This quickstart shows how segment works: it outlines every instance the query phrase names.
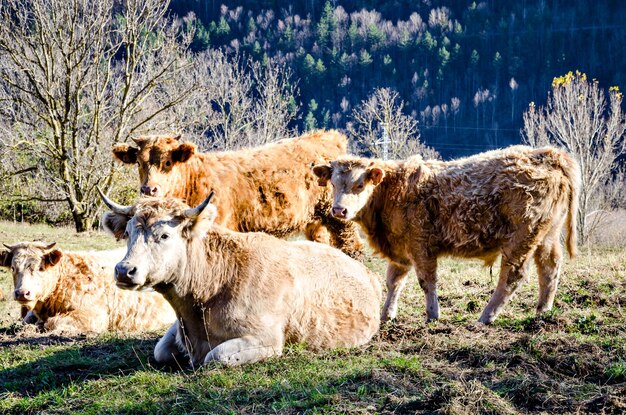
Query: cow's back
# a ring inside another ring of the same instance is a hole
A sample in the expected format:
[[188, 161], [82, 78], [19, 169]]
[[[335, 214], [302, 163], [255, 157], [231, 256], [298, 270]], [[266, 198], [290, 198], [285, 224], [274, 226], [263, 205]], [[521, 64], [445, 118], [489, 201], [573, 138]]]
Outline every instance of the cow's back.
[[[221, 228], [209, 233], [204, 242], [210, 264], [193, 282], [185, 281], [194, 271], [187, 272], [176, 284], [195, 287], [191, 296], [202, 302], [203, 320], [186, 322], [187, 329], [206, 340], [207, 330], [212, 341], [223, 341], [245, 335], [270, 334], [283, 338], [285, 343], [304, 343], [312, 351], [343, 346], [350, 347], [367, 343], [379, 328], [380, 319], [381, 285], [378, 277], [360, 263], [328, 245], [306, 241], [285, 241], [263, 233], [235, 233]], [[188, 307], [183, 302], [180, 307]]]
[[110, 304], [109, 325], [109, 330], [128, 332], [147, 331], [154, 331], [162, 329], [170, 325], [176, 321], [176, 315], [170, 305], [161, 294], [154, 291], [141, 292], [124, 290], [114, 287], [114, 295]]
[[101, 331], [110, 330], [128, 332], [160, 330], [175, 321], [176, 317], [171, 307], [160, 294], [153, 292], [139, 292], [122, 290], [115, 285], [113, 266], [124, 256], [125, 248], [115, 250], [82, 252], [64, 252], [64, 259], [66, 263], [60, 275], [56, 291], [47, 301], [48, 314], [59, 314], [71, 311], [88, 316], [91, 321], [86, 323], [92, 327], [87, 331]]
[[90, 260], [95, 279], [99, 281], [102, 292], [100, 297], [102, 302], [101, 306], [107, 311], [108, 330], [127, 332], [152, 331], [162, 329], [175, 321], [176, 316], [173, 310], [161, 294], [154, 291], [139, 292], [120, 289], [116, 286], [114, 276], [114, 265], [124, 257], [126, 249], [121, 248], [116, 250], [84, 253], [83, 255]]
[[378, 277], [359, 262], [328, 246], [312, 242], [298, 242], [293, 244], [286, 253], [285, 262], [293, 277], [293, 290], [292, 305], [294, 312], [290, 317], [285, 330], [287, 342], [304, 342], [311, 350], [319, 350], [328, 348], [361, 345], [369, 341], [378, 329], [380, 322], [381, 285]]
[[[523, 146], [514, 146], [504, 150], [497, 150], [450, 162], [424, 162], [417, 175], [418, 180], [408, 174], [408, 200], [419, 201], [413, 205], [409, 202], [406, 206], [417, 234], [425, 233], [424, 238], [438, 242], [436, 246], [441, 252], [470, 257], [483, 257], [490, 261], [501, 247], [524, 222], [528, 226], [534, 226], [554, 214], [565, 214], [567, 207], [565, 203], [569, 194], [567, 172], [570, 158], [562, 151], [552, 148], [535, 149]], [[435, 226], [429, 227], [424, 224], [424, 217]], [[554, 204], [561, 206], [555, 211]]]
[[213, 190], [217, 191], [214, 203], [219, 208], [217, 222], [231, 229], [244, 232], [253, 231], [264, 231], [279, 236], [284, 236], [296, 231], [302, 231], [315, 215], [327, 214], [315, 211], [329, 206], [330, 196], [328, 189], [318, 186], [317, 181], [311, 170], [312, 165], [328, 161], [345, 153], [347, 148], [347, 139], [341, 134], [334, 131], [319, 131], [296, 138], [286, 139], [257, 148], [230, 152], [206, 153], [196, 156], [201, 164], [196, 177], [189, 178], [193, 191], [187, 190], [187, 202], [192, 206], [201, 202]]

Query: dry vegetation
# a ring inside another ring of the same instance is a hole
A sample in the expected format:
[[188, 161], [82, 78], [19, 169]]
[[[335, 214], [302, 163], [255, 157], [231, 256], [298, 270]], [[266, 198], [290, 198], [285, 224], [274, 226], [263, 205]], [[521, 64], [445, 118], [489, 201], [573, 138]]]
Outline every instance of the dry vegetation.
[[[0, 302], [0, 378], [4, 387], [0, 391], [0, 412], [17, 413], [430, 413], [464, 414], [471, 413], [625, 413], [626, 403], [626, 250], [622, 247], [585, 249], [576, 261], [566, 262], [554, 312], [537, 320], [533, 315], [538, 286], [534, 272], [491, 328], [474, 323], [494, 288], [496, 276], [478, 262], [444, 259], [440, 267], [442, 319], [429, 325], [424, 322], [423, 296], [413, 275], [403, 296], [397, 322], [385, 325], [368, 347], [315, 354], [291, 346], [284, 357], [240, 368], [168, 369], [156, 367], [151, 355], [158, 333], [133, 338], [117, 334], [75, 337], [45, 336], [15, 322], [18, 308], [10, 301]], [[109, 248], [114, 240], [99, 233], [77, 236], [68, 230], [0, 223], [0, 238], [6, 243], [35, 238], [60, 241], [61, 246], [73, 249]], [[367, 265], [382, 274], [385, 262], [372, 257]], [[2, 271], [0, 284], [5, 291], [10, 287], [9, 275]]]

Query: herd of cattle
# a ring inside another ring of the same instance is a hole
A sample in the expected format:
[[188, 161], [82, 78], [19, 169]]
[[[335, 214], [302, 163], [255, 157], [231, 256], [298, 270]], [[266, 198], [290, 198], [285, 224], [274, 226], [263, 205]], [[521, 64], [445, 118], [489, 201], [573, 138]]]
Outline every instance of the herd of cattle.
[[[580, 181], [578, 164], [565, 152], [553, 147], [537, 148], [515, 146], [449, 162], [412, 157], [399, 162], [347, 156], [347, 138], [336, 131], [319, 131], [256, 148], [231, 152], [199, 153], [193, 144], [181, 142], [180, 137], [155, 136], [134, 139], [136, 146], [121, 143], [113, 148], [114, 157], [125, 163], [138, 165], [141, 197], [133, 206], [121, 206], [100, 193], [110, 211], [103, 216], [101, 225], [117, 238], [127, 240], [126, 250], [68, 253], [42, 242], [21, 242], [0, 253], [0, 265], [11, 268], [15, 285], [14, 298], [25, 308], [24, 321], [41, 325], [45, 331], [84, 332], [157, 330], [171, 325], [154, 349], [154, 358], [163, 364], [186, 359], [197, 366], [214, 360], [232, 366], [281, 354], [285, 343], [303, 343], [312, 350], [363, 345], [373, 337], [382, 321], [394, 319], [409, 270], [414, 268], [425, 295], [427, 319], [438, 319], [437, 258], [446, 255], [481, 259], [490, 265], [501, 255], [500, 275], [497, 287], [478, 321], [491, 324], [523, 279], [532, 259], [536, 263], [539, 280], [538, 314], [552, 309], [562, 260], [561, 233], [565, 230], [567, 250], [572, 257], [576, 249], [576, 218]], [[363, 247], [355, 225], [359, 225], [372, 249], [387, 259], [387, 297], [381, 312], [382, 293], [380, 279], [361, 263]], [[287, 241], [279, 238], [301, 232], [310, 241]]]

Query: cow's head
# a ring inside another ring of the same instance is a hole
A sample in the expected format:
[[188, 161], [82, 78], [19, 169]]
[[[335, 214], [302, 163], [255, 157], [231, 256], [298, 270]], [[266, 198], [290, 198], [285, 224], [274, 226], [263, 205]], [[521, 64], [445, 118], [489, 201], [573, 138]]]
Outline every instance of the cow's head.
[[23, 242], [12, 246], [4, 245], [9, 250], [0, 252], [0, 265], [11, 269], [14, 283], [14, 299], [30, 310], [34, 308], [37, 302], [45, 300], [54, 290], [58, 282], [58, 274], [52, 271], [62, 258], [62, 252], [54, 248], [55, 243], [49, 244], [41, 242]]
[[385, 175], [384, 170], [376, 165], [376, 161], [347, 156], [327, 164], [313, 166], [313, 172], [317, 177], [319, 186], [327, 186], [329, 180], [333, 188], [333, 200], [332, 213], [335, 217], [347, 220], [352, 220], [365, 205], [375, 189], [382, 181]]
[[170, 199], [147, 198], [130, 207], [117, 205], [101, 193], [104, 203], [113, 211], [105, 213], [102, 219], [103, 226], [116, 237], [127, 240], [127, 252], [123, 260], [115, 266], [115, 278], [118, 287], [133, 290], [146, 289], [160, 284], [172, 282], [174, 277], [182, 272], [187, 264], [188, 246], [195, 239], [204, 237], [215, 220], [217, 209], [209, 203], [213, 192], [197, 207], [191, 208], [178, 199]]
[[140, 178], [140, 194], [154, 196], [168, 196], [172, 191], [171, 186], [175, 185], [179, 174], [178, 170], [181, 164], [185, 163], [195, 154], [196, 148], [193, 143], [180, 143], [180, 136], [154, 136], [133, 138], [137, 148], [126, 144], [118, 144], [113, 147], [113, 156], [125, 164], [137, 164]]

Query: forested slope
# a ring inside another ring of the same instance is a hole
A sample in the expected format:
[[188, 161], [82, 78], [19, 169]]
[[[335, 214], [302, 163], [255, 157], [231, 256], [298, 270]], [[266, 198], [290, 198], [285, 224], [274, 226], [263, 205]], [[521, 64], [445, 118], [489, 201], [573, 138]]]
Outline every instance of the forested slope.
[[423, 0], [315, 2], [310, 0], [289, 2], [246, 0], [228, 2], [227, 6], [218, 1], [174, 0], [170, 9], [180, 17], [192, 11], [199, 18], [194, 48], [225, 47], [233, 53], [244, 53], [260, 61], [275, 57], [285, 62], [293, 71], [293, 79], [298, 83], [301, 112], [297, 125], [300, 131], [316, 127], [345, 127], [350, 120], [351, 111], [377, 87], [389, 87], [398, 91], [407, 104], [405, 110], [419, 120], [422, 139], [447, 157], [466, 154], [519, 141], [523, 112], [530, 102], [544, 103], [553, 78], [575, 68], [598, 80], [605, 90], [612, 85], [624, 85], [623, 69], [626, 65], [626, 7], [622, 2], [609, 0], [583, 1], [542, 0], [467, 2]]

